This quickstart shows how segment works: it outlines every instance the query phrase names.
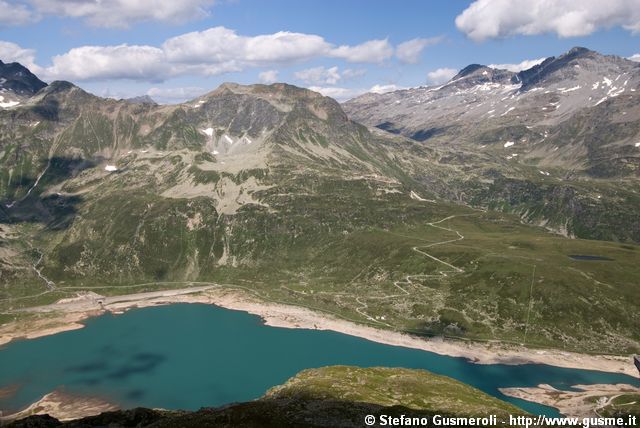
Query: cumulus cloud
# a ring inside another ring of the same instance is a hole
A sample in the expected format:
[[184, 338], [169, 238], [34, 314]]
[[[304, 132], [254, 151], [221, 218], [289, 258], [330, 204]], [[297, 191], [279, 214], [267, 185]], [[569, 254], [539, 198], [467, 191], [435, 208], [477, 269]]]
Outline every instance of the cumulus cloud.
[[326, 84], [335, 85], [341, 78], [337, 65], [336, 67], [326, 68], [321, 66], [298, 71], [293, 74], [295, 78], [302, 81], [307, 84], [311, 84], [315, 85]]
[[308, 89], [313, 91], [318, 92], [325, 96], [333, 98], [339, 101], [344, 101], [353, 98], [366, 92], [366, 90], [340, 87], [309, 86]]
[[344, 69], [341, 74], [341, 78], [344, 80], [352, 79], [364, 76], [368, 70], [364, 69]]
[[22, 25], [36, 20], [37, 17], [33, 10], [27, 7], [26, 5], [8, 1], [0, 0], [0, 26], [5, 26]]
[[387, 39], [381, 39], [379, 40], [371, 40], [355, 46], [350, 46], [344, 45], [333, 49], [329, 52], [329, 56], [340, 58], [353, 63], [381, 63], [388, 59], [393, 55], [394, 49]]
[[356, 70], [350, 69], [346, 69], [341, 72], [337, 66], [326, 68], [321, 66], [295, 72], [293, 77], [309, 85], [334, 85], [340, 81], [347, 80], [362, 76], [366, 73], [366, 70], [360, 69]]
[[265, 70], [267, 71], [260, 72], [258, 76], [260, 82], [267, 84], [275, 83], [278, 79], [278, 71], [276, 70]]
[[458, 71], [452, 68], [440, 68], [427, 73], [427, 79], [429, 83], [436, 84], [440, 84], [444, 83], [448, 81], [456, 75]]
[[141, 80], [163, 80], [172, 74], [171, 67], [164, 63], [164, 54], [161, 49], [149, 46], [123, 45], [102, 47], [98, 46], [85, 46], [73, 49], [62, 55], [57, 55], [52, 58], [53, 65], [43, 70], [42, 74], [45, 79], [90, 80], [126, 79]]
[[145, 93], [160, 103], [179, 103], [198, 97], [206, 92], [205, 88], [197, 87], [186, 87], [166, 88], [152, 87]]
[[496, 69], [503, 69], [514, 72], [518, 72], [524, 70], [526, 70], [534, 66], [543, 62], [547, 58], [538, 58], [540, 59], [525, 60], [517, 64], [490, 64], [489, 67]]
[[379, 94], [382, 94], [402, 89], [406, 89], [404, 88], [394, 84], [389, 84], [383, 85], [377, 84], [370, 88], [368, 92]]
[[166, 40], [161, 47], [128, 45], [106, 46], [85, 46], [72, 49], [66, 53], [52, 58], [53, 65], [45, 70], [44, 76], [49, 79], [94, 80], [125, 79], [159, 81], [172, 77], [189, 74], [206, 75], [215, 75], [242, 70], [248, 67], [252, 67], [287, 64], [326, 54], [331, 47], [321, 36], [284, 32], [250, 37], [238, 35], [235, 31], [222, 27], [215, 27], [201, 32], [193, 32], [177, 36]]
[[442, 37], [435, 37], [431, 38], [416, 38], [399, 44], [396, 49], [396, 56], [402, 63], [411, 64], [415, 64], [419, 62], [422, 52], [426, 47], [434, 45], [442, 41]]
[[1, 60], [7, 63], [14, 62], [18, 62], [30, 69], [33, 73], [40, 71], [40, 67], [35, 64], [35, 50], [31, 49], [25, 49], [14, 43], [5, 41], [0, 41], [0, 60]]
[[398, 90], [405, 89], [407, 88], [392, 84], [377, 84], [368, 89], [360, 88], [350, 88], [331, 86], [309, 86], [308, 89], [321, 93], [321, 94], [335, 99], [341, 102], [351, 99], [366, 93], [374, 93], [381, 94]]
[[211, 62], [222, 63], [235, 61], [256, 66], [268, 64], [301, 61], [326, 54], [331, 46], [320, 36], [300, 33], [284, 32], [250, 37], [238, 35], [235, 31], [224, 27], [216, 27], [198, 32], [192, 32], [168, 39], [163, 45], [163, 49], [171, 62], [192, 63]]
[[529, 0], [524, 7], [519, 7], [510, 0], [476, 0], [456, 18], [455, 22], [458, 29], [474, 40], [479, 41], [516, 35], [531, 35], [547, 33], [554, 33], [561, 37], [572, 37], [589, 35], [600, 28], [620, 26], [634, 33], [640, 32], [640, 8], [637, 0], [612, 0], [605, 2], [598, 0]]
[[22, 24], [39, 19], [44, 16], [51, 15], [78, 18], [82, 19], [90, 25], [100, 27], [122, 28], [127, 27], [133, 23], [147, 21], [158, 21], [179, 23], [209, 15], [209, 9], [214, 4], [214, 0], [138, 0], [134, 1], [122, 0], [8, 0], [0, 0], [0, 24]]
[[639, 62], [640, 62], [640, 52], [629, 57], [626, 58], [630, 60], [632, 61]]
[[[51, 66], [37, 69], [41, 77], [47, 80], [64, 79], [79, 81], [94, 81], [118, 79], [126, 79], [155, 82], [178, 76], [189, 75], [209, 76], [244, 70], [248, 68], [284, 66], [316, 58], [341, 56], [350, 61], [376, 61], [388, 58], [393, 50], [386, 40], [367, 42], [360, 45], [335, 47], [320, 36], [311, 34], [284, 32], [254, 36], [244, 36], [224, 27], [214, 27], [203, 31], [188, 33], [167, 39], [160, 47], [145, 45], [83, 46], [74, 48], [65, 53], [53, 57]], [[314, 80], [322, 84], [334, 84], [338, 81], [361, 76], [366, 71], [346, 69], [336, 77], [331, 69], [324, 69], [319, 73], [325, 75], [324, 79], [319, 77]], [[19, 54], [35, 69], [33, 51], [13, 44], [9, 49], [14, 57]]]

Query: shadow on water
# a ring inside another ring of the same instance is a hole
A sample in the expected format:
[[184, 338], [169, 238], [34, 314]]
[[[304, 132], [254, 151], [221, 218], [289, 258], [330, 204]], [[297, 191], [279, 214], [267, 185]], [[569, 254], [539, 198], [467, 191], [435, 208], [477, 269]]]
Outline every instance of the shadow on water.
[[128, 362], [117, 368], [106, 375], [107, 378], [114, 379], [123, 380], [137, 374], [147, 373], [152, 372], [155, 368], [166, 360], [166, 357], [160, 354], [152, 353], [139, 353], [133, 355]]
[[69, 228], [77, 214], [77, 207], [83, 201], [82, 197], [76, 195], [54, 194], [43, 194], [43, 189], [75, 177], [86, 169], [92, 168], [97, 165], [97, 161], [70, 157], [54, 157], [49, 160], [42, 160], [38, 171], [45, 171], [38, 181], [38, 176], [24, 176], [12, 181], [6, 195], [14, 195], [0, 200], [0, 224], [36, 223], [45, 224], [49, 230], [63, 230]]
[[101, 361], [73, 366], [66, 369], [67, 372], [76, 373], [88, 373], [105, 371], [109, 369], [109, 365], [107, 361]]
[[[64, 371], [68, 373], [77, 374], [81, 376], [79, 383], [89, 386], [93, 386], [101, 384], [105, 381], [111, 380], [124, 381], [132, 376], [140, 374], [150, 374], [161, 364], [168, 358], [158, 353], [136, 353], [130, 357], [123, 363], [110, 363], [106, 360], [99, 361], [76, 365], [68, 367]], [[140, 397], [145, 393], [141, 391], [134, 395]]]

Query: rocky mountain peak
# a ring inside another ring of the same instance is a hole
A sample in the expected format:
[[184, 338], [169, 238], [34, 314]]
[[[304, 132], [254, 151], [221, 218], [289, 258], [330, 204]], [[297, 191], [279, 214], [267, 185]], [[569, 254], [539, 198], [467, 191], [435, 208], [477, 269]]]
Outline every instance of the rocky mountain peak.
[[592, 77], [610, 74], [621, 74], [637, 69], [640, 65], [620, 57], [603, 55], [583, 47], [575, 47], [558, 57], [550, 57], [541, 63], [529, 69], [518, 72], [517, 79], [522, 82], [522, 89], [527, 90], [539, 84], [551, 84], [569, 80], [578, 81], [587, 79], [587, 73]]
[[188, 102], [187, 105], [200, 106], [206, 106], [212, 103], [219, 105], [227, 103], [240, 103], [244, 105], [253, 105], [260, 110], [264, 110], [265, 106], [269, 105], [281, 113], [287, 114], [304, 115], [310, 112], [316, 117], [324, 120], [345, 122], [349, 120], [339, 103], [332, 98], [326, 97], [317, 92], [284, 83], [244, 85], [226, 82], [214, 90], [203, 96]]
[[157, 105], [157, 103], [148, 95], [141, 95], [143, 96], [138, 96], [124, 99], [124, 102], [125, 101], [131, 104], [138, 104], [153, 105]]
[[497, 83], [506, 84], [510, 83], [515, 74], [512, 72], [506, 70], [496, 69], [483, 65], [477, 64], [471, 64], [460, 71], [457, 75], [452, 78], [451, 82], [455, 84], [456, 87], [468, 87], [488, 83]]
[[0, 60], [0, 91], [9, 91], [21, 96], [31, 96], [48, 85], [39, 79], [25, 67], [16, 62], [9, 63], [5, 63]]
[[470, 64], [458, 72], [458, 74], [453, 77], [452, 80], [457, 80], [464, 77], [465, 77], [484, 70], [489, 68], [485, 66], [480, 64]]

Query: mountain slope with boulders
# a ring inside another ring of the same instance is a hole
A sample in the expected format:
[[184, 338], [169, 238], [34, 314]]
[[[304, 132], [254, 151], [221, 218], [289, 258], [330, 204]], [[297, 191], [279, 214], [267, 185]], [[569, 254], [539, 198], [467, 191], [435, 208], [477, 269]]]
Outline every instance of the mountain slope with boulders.
[[529, 69], [516, 73], [475, 64], [462, 69], [449, 83], [436, 87], [422, 87], [381, 94], [366, 94], [342, 104], [350, 117], [365, 124], [409, 137], [441, 153], [437, 162], [470, 171], [466, 176], [453, 180], [450, 187], [438, 189], [438, 193], [445, 195], [455, 192], [461, 201], [472, 205], [517, 213], [525, 221], [546, 226], [554, 231], [575, 237], [640, 242], [640, 223], [637, 218], [640, 201], [637, 189], [640, 176], [640, 64], [620, 57], [602, 55], [584, 48], [575, 48], [558, 57], [551, 57]]

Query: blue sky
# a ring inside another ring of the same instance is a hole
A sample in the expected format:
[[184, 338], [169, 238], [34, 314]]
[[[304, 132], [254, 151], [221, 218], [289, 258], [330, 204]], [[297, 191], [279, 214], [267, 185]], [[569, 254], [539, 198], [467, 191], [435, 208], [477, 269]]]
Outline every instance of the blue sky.
[[282, 81], [311, 88], [342, 100], [370, 90], [381, 90], [441, 83], [469, 63], [500, 64], [516, 69], [523, 60], [528, 67], [544, 57], [561, 54], [574, 46], [584, 46], [604, 53], [630, 57], [640, 52], [640, 0], [614, 0], [607, 2], [592, 0], [529, 0], [526, 4], [515, 0], [384, 1], [380, 0], [216, 0], [101, 0], [0, 0], [0, 60], [22, 62], [45, 80], [69, 80], [98, 95], [121, 97], [149, 94], [161, 102], [179, 102], [209, 91], [226, 81], [245, 83]]

